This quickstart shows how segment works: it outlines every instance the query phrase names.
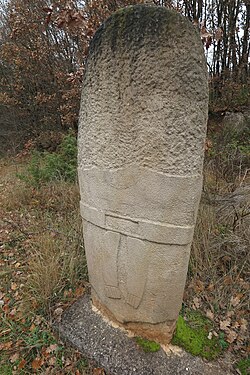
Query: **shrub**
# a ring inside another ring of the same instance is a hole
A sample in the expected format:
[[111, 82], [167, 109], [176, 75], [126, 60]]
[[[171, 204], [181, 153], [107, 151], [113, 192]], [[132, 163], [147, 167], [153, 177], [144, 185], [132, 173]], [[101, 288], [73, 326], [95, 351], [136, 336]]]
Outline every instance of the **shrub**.
[[29, 184], [40, 187], [41, 183], [56, 180], [63, 180], [73, 182], [76, 180], [77, 160], [77, 141], [75, 136], [71, 133], [70, 133], [64, 137], [56, 152], [50, 153], [47, 151], [42, 152], [34, 151], [30, 162], [27, 169], [26, 173], [19, 175], [20, 178]]

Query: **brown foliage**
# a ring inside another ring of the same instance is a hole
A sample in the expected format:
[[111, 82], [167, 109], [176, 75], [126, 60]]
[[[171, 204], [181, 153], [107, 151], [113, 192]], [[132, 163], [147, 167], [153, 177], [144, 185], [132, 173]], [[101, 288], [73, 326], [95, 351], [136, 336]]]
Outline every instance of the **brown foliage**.
[[[89, 43], [94, 33], [103, 21], [118, 8], [137, 3], [143, 3], [145, 0], [94, 0], [82, 2], [74, 0], [10, 0], [0, 4], [0, 104], [7, 106], [16, 113], [21, 123], [29, 125], [33, 132], [44, 130], [58, 130], [77, 126], [82, 79]], [[218, 1], [218, 7], [214, 6], [212, 2], [177, 0], [179, 1], [166, 0], [162, 1], [154, 0], [155, 5], [174, 8], [189, 18], [200, 30], [203, 43], [208, 55], [208, 63], [211, 80], [211, 96], [213, 101], [212, 110], [224, 110], [224, 102], [229, 103], [232, 107], [236, 101], [239, 110], [238, 99], [233, 100], [223, 99], [228, 87], [232, 86], [231, 81], [239, 87], [239, 91], [234, 91], [234, 98], [239, 92], [242, 97], [242, 85], [246, 85], [249, 78], [249, 67], [248, 63], [249, 53], [249, 23], [250, 5], [243, 1]], [[247, 92], [244, 97], [240, 99], [240, 107], [246, 105]]]

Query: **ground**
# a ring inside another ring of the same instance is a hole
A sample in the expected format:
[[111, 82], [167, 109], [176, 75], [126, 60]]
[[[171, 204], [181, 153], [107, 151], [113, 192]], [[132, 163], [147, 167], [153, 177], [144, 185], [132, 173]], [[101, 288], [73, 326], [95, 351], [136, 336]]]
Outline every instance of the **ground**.
[[[103, 369], [83, 358], [81, 354], [65, 346], [56, 336], [51, 327], [52, 321], [59, 318], [64, 310], [89, 289], [79, 210], [79, 192], [77, 182], [71, 182], [60, 179], [42, 182], [19, 178], [26, 174], [31, 158], [28, 151], [13, 157], [2, 158], [0, 162], [0, 286], [0, 374], [28, 374], [32, 373], [59, 374], [105, 374]], [[205, 165], [204, 189], [198, 217], [181, 315], [183, 320], [192, 325], [190, 318], [190, 311], [199, 313], [211, 321], [208, 332], [208, 339], [218, 339], [221, 350], [220, 361], [228, 361], [228, 354], [236, 372], [246, 375], [249, 364], [248, 323], [247, 319], [249, 306], [249, 281], [247, 271], [249, 264], [249, 189], [245, 164], [241, 161], [241, 170], [234, 175], [235, 160], [229, 159], [226, 153], [219, 156], [213, 141], [209, 140]], [[185, 347], [185, 339], [178, 343]]]

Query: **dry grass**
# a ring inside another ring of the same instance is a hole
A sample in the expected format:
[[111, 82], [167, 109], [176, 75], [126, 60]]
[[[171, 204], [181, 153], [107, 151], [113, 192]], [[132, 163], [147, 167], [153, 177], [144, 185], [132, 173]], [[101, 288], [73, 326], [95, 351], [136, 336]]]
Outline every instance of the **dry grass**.
[[82, 223], [79, 211], [79, 190], [78, 185], [61, 181], [45, 184], [40, 189], [29, 186], [16, 176], [25, 168], [27, 162], [18, 163], [14, 160], [5, 161], [1, 165], [1, 181], [3, 188], [3, 192], [0, 203], [3, 214], [1, 220], [11, 226], [15, 232], [15, 236], [24, 238], [24, 250], [27, 255], [27, 267], [28, 277], [24, 287], [24, 305], [26, 309], [34, 308], [42, 310], [49, 314], [52, 307], [59, 301], [64, 299], [63, 292], [69, 289], [73, 290], [79, 287], [87, 277], [86, 261], [84, 252], [82, 232]]
[[[249, 282], [250, 256], [249, 252], [250, 246], [250, 191], [248, 182], [246, 177], [238, 183], [234, 182], [236, 187], [234, 191], [230, 192], [231, 188], [227, 188], [225, 181], [219, 184], [216, 176], [212, 174], [211, 169], [206, 172], [204, 191], [198, 215], [192, 248], [191, 255], [188, 279], [187, 283], [192, 291], [192, 297], [189, 293], [188, 297], [192, 302], [192, 298], [198, 295], [204, 303], [204, 310], [209, 309], [225, 316], [230, 310], [241, 310], [243, 314], [249, 309]], [[239, 300], [236, 307], [232, 305], [232, 300], [236, 295]], [[212, 184], [214, 189], [210, 189]]]

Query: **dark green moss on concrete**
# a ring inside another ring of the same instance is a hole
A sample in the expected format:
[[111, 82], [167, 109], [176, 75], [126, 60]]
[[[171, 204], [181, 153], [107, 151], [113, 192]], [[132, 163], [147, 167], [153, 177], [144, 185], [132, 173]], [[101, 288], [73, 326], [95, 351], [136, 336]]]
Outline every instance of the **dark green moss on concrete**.
[[209, 333], [213, 328], [213, 323], [207, 318], [198, 312], [191, 310], [185, 314], [185, 318], [180, 315], [177, 321], [176, 330], [174, 336], [172, 340], [172, 344], [177, 345], [182, 347], [193, 355], [198, 356], [210, 360], [217, 358], [221, 354], [222, 350], [219, 339], [213, 335], [211, 339], [208, 338]]
[[140, 337], [136, 337], [135, 339], [137, 344], [145, 351], [143, 352], [156, 352], [160, 350], [160, 344], [156, 343], [156, 342], [144, 339]]

